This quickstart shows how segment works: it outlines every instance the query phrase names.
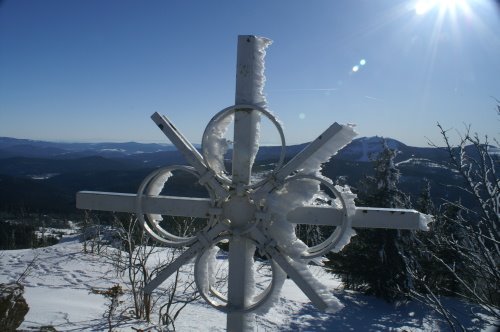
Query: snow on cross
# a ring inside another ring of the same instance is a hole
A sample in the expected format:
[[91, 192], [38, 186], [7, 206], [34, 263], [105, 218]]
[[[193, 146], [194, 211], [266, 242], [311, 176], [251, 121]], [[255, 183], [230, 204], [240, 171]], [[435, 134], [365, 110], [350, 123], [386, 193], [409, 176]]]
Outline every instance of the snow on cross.
[[[252, 36], [239, 36], [237, 60], [236, 105], [226, 108], [214, 116], [207, 126], [203, 136], [201, 154], [166, 117], [156, 113], [151, 118], [183, 155], [190, 166], [170, 166], [158, 169], [145, 178], [136, 194], [128, 194], [84, 191], [77, 193], [77, 208], [84, 209], [135, 213], [148, 233], [156, 240], [169, 246], [187, 248], [175, 261], [164, 269], [144, 289], [150, 293], [183, 265], [195, 258], [195, 281], [201, 296], [214, 307], [227, 313], [227, 331], [242, 331], [252, 329], [252, 312], [272, 304], [288, 275], [318, 309], [333, 312], [344, 307], [330, 291], [316, 280], [307, 267], [308, 263], [318, 259], [330, 251], [340, 251], [355, 233], [351, 227], [359, 227], [426, 230], [431, 217], [413, 210], [355, 207], [354, 196], [348, 188], [334, 185], [331, 180], [321, 175], [321, 165], [357, 135], [352, 127], [335, 123], [285, 165], [285, 139], [281, 125], [275, 116], [267, 110], [263, 92], [265, 51], [271, 41], [265, 38]], [[280, 158], [276, 167], [266, 178], [256, 182], [251, 182], [251, 171], [258, 148], [259, 125], [262, 115], [270, 120], [278, 131], [282, 144]], [[196, 198], [165, 196], [159, 195], [173, 170], [192, 173], [209, 193], [210, 198]], [[161, 215], [207, 218], [207, 225], [195, 236], [181, 237], [170, 233], [160, 226]], [[215, 245], [224, 240], [229, 242], [228, 295], [224, 296], [213, 285], [212, 265], [215, 260]], [[260, 294], [254, 295], [253, 260], [255, 249], [271, 260], [272, 278], [266, 289]], [[336, 226], [330, 236], [321, 243], [310, 247], [296, 237], [295, 224]], [[229, 146], [224, 136], [229, 125], [234, 119], [234, 139], [231, 177], [225, 169], [222, 157]], [[320, 197], [332, 203], [328, 206], [312, 205]], [[322, 188], [334, 195], [333, 199]]]

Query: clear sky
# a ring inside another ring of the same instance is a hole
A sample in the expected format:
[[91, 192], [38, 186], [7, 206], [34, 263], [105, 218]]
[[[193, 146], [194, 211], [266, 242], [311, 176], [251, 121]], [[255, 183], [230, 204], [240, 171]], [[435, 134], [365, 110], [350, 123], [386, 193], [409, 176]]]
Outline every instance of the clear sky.
[[[388, 136], [413, 146], [426, 146], [428, 138], [439, 143], [437, 121], [449, 128], [463, 129], [464, 124], [471, 124], [476, 132], [495, 137], [499, 134], [499, 120], [495, 113], [495, 98], [500, 99], [500, 17], [496, 0], [381, 0], [249, 1], [227, 0], [208, 1], [52, 0], [0, 0], [0, 136], [61, 141], [121, 141], [168, 142], [149, 117], [155, 111], [166, 114], [191, 141], [199, 143], [206, 124], [216, 112], [234, 103], [237, 34], [251, 34], [268, 37], [274, 41], [268, 50], [266, 60], [266, 92], [269, 108], [283, 121], [287, 143], [309, 142], [333, 122], [356, 124], [360, 136]], [[264, 142], [272, 144], [278, 135], [264, 132]]]

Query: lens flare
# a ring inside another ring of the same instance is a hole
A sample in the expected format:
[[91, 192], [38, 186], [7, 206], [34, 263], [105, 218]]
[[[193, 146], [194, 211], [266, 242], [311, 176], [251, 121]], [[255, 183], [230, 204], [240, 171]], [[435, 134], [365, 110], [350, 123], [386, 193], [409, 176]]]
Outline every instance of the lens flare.
[[357, 72], [359, 70], [359, 66], [355, 65], [356, 66], [353, 66], [352, 70], [353, 72]]

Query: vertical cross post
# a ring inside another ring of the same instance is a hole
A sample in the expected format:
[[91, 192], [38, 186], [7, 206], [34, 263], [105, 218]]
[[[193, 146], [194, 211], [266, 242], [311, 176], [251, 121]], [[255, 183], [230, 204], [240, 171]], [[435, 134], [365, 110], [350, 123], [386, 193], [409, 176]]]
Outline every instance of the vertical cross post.
[[[253, 293], [253, 266], [254, 244], [248, 238], [235, 236], [229, 246], [228, 300], [229, 310], [227, 317], [227, 331], [242, 331], [253, 330], [251, 322], [252, 314], [245, 314], [237, 311], [247, 305]], [[257, 147], [257, 134], [260, 116], [254, 110], [242, 109], [235, 112], [232, 181], [237, 189], [235, 195], [243, 195], [242, 187], [250, 183], [251, 170]], [[263, 65], [257, 54], [259, 46], [259, 39], [254, 36], [238, 36], [236, 84], [235, 104], [259, 104], [263, 102], [258, 78], [259, 70]], [[237, 225], [238, 220], [233, 220], [233, 227], [244, 227], [245, 225]], [[246, 219], [240, 221], [246, 224]]]

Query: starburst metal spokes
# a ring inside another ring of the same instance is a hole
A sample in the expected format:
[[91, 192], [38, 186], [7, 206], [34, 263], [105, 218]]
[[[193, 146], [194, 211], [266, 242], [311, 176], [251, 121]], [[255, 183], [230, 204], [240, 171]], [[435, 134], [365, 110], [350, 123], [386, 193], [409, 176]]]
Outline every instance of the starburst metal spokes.
[[[137, 195], [129, 194], [92, 192], [80, 192], [77, 196], [77, 207], [82, 208], [110, 211], [135, 212], [148, 234], [160, 242], [172, 247], [187, 247], [181, 255], [158, 274], [144, 288], [144, 293], [150, 293], [183, 265], [195, 259], [195, 281], [202, 297], [215, 308], [230, 313], [245, 313], [254, 311], [266, 304], [280, 288], [287, 275], [293, 280], [319, 310], [333, 310], [342, 306], [327, 290], [310, 281], [315, 279], [307, 268], [308, 262], [329, 252], [340, 250], [353, 233], [351, 227], [375, 227], [407, 229], [426, 229], [426, 224], [430, 219], [412, 210], [357, 208], [354, 204], [354, 196], [347, 187], [334, 186], [330, 179], [308, 172], [311, 158], [315, 166], [319, 161], [317, 151], [324, 152], [324, 148], [329, 146], [328, 154], [333, 153], [349, 142], [352, 136], [352, 130], [345, 126], [334, 124], [284, 166], [282, 157], [271, 174], [262, 181], [249, 185], [242, 185], [221, 175], [223, 168], [215, 169], [206, 152], [203, 157], [182, 135], [167, 118], [156, 113], [151, 117], [183, 155], [191, 166], [170, 166], [156, 170], [146, 177], [140, 186]], [[230, 298], [219, 292], [211, 280], [212, 274], [206, 253], [221, 241], [237, 242], [243, 239], [248, 242], [271, 262], [271, 280], [266, 288], [258, 295], [248, 299], [243, 306], [232, 307]], [[172, 172], [186, 172], [198, 178], [198, 182], [206, 188], [210, 198], [191, 198], [159, 195]], [[173, 234], [160, 225], [158, 215], [193, 217], [207, 219], [206, 225], [194, 236], [180, 236]], [[294, 224], [322, 225], [336, 229], [321, 243], [308, 247], [297, 238], [294, 229]], [[308, 205], [319, 191], [321, 185], [326, 188], [336, 197], [330, 206]], [[219, 112], [210, 123], [205, 132], [209, 131], [237, 111], [246, 112], [236, 105]], [[253, 105], [242, 105], [248, 109], [256, 110], [270, 119], [283, 137], [279, 121], [267, 111]], [[205, 144], [211, 144], [206, 137], [211, 135], [204, 135]]]
[[[284, 166], [285, 148], [285, 140], [282, 128], [277, 118], [268, 111], [255, 105], [235, 105], [218, 112], [208, 124], [203, 135], [202, 148], [202, 158], [192, 146], [173, 125], [167, 118], [155, 116], [164, 124], [159, 126], [185, 156], [192, 167], [182, 166], [173, 166], [160, 169], [152, 173], [144, 180], [139, 189], [136, 201], [137, 212], [147, 232], [156, 239], [171, 246], [190, 246], [183, 255], [185, 259], [197, 257], [195, 264], [195, 281], [202, 297], [214, 307], [225, 312], [237, 309], [228, 307], [228, 299], [214, 287], [213, 278], [208, 256], [217, 243], [223, 240], [230, 242], [236, 237], [244, 237], [252, 242], [261, 254], [269, 258], [271, 262], [271, 281], [265, 289], [242, 308], [236, 310], [243, 313], [256, 310], [267, 302], [275, 291], [278, 285], [282, 284], [286, 276], [284, 269], [302, 284], [304, 278], [287, 256], [291, 254], [286, 248], [281, 248], [267, 231], [273, 227], [273, 207], [265, 205], [268, 196], [295, 183], [306, 181], [317, 187], [321, 184], [329, 189], [334, 195], [339, 205], [333, 207], [341, 210], [342, 220], [331, 235], [321, 243], [305, 250], [301, 253], [300, 258], [307, 261], [323, 255], [336, 247], [347, 235], [351, 234], [352, 197], [345, 193], [343, 188], [334, 186], [329, 179], [315, 175], [298, 173], [287, 177], [288, 173], [293, 171], [293, 166], [302, 165], [311, 154], [310, 150], [302, 153], [301, 157]], [[233, 115], [237, 112], [246, 112], [255, 110], [269, 119], [276, 127], [280, 135], [282, 144], [280, 156], [276, 167], [267, 177], [255, 183], [242, 186], [227, 176], [222, 161], [214, 158], [214, 154], [222, 156], [225, 149], [211, 140], [221, 139]], [[177, 237], [159, 226], [156, 215], [146, 213], [145, 219], [141, 208], [144, 197], [156, 196], [175, 169], [190, 173], [199, 178], [199, 182], [204, 185], [209, 193], [211, 206], [215, 213], [208, 213], [209, 221], [206, 227], [194, 237]], [[146, 287], [147, 291], [152, 290], [176, 270], [169, 267]], [[325, 305], [313, 289], [305, 288], [306, 294], [317, 301], [321, 307]], [[330, 129], [325, 133], [332, 136], [338, 132], [338, 128]], [[253, 192], [260, 192], [259, 201], [254, 200]], [[321, 142], [314, 149], [318, 149], [326, 143]], [[283, 180], [275, 181], [279, 175]]]
[[[235, 105], [222, 110], [212, 118], [204, 131], [201, 154], [165, 116], [155, 113], [151, 118], [175, 146], [190, 166], [171, 166], [154, 171], [142, 182], [137, 194], [81, 191], [77, 195], [77, 208], [84, 209], [136, 213], [147, 233], [160, 242], [172, 247], [187, 247], [184, 251], [143, 288], [148, 295], [185, 264], [195, 259], [195, 281], [202, 297], [214, 307], [227, 313], [227, 331], [245, 331], [251, 329], [251, 318], [247, 313], [255, 311], [277, 295], [287, 276], [294, 282], [319, 310], [334, 312], [344, 307], [327, 288], [319, 283], [308, 268], [306, 264], [331, 251], [340, 250], [353, 234], [351, 227], [428, 230], [427, 224], [432, 218], [412, 210], [355, 207], [354, 196], [347, 187], [334, 186], [332, 181], [320, 175], [321, 165], [355, 137], [353, 126], [334, 123], [305, 148], [285, 164], [285, 138], [279, 121], [267, 110], [256, 105], [265, 105], [264, 86], [264, 54], [271, 40], [254, 36], [238, 36], [238, 48]], [[253, 164], [257, 155], [260, 117], [267, 117], [277, 129], [281, 140], [281, 152], [276, 168], [262, 180], [251, 181]], [[208, 190], [209, 198], [162, 196], [161, 191], [173, 171], [186, 172], [198, 178], [198, 182]], [[163, 222], [160, 226], [160, 215], [200, 218], [207, 220], [206, 225], [194, 236], [174, 235]], [[229, 242], [227, 295], [219, 290], [212, 267], [215, 260], [215, 246], [222, 240]], [[258, 296], [253, 296], [253, 265], [255, 249], [271, 261], [271, 281]], [[296, 236], [296, 224], [334, 229], [326, 239], [309, 247]], [[234, 117], [234, 140], [231, 177], [224, 167], [224, 155], [230, 145], [223, 135]], [[333, 204], [321, 205], [312, 204], [316, 197], [326, 195], [320, 188], [325, 187], [336, 199], [326, 196], [326, 201], [332, 200]]]

